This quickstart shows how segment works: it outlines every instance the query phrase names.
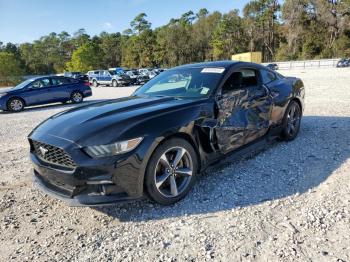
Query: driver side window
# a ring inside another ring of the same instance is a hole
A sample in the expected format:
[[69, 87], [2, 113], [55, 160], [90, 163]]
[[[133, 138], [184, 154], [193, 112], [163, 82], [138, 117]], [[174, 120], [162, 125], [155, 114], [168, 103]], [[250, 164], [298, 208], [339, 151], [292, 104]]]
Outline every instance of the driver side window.
[[31, 88], [36, 89], [37, 89], [50, 86], [50, 80], [47, 78], [43, 78], [45, 79], [41, 79], [36, 81], [31, 84]]
[[222, 89], [222, 94], [224, 94], [237, 90], [245, 88], [257, 86], [258, 82], [257, 71], [253, 69], [240, 69], [239, 71], [235, 72], [233, 72], [229, 78], [226, 81]]

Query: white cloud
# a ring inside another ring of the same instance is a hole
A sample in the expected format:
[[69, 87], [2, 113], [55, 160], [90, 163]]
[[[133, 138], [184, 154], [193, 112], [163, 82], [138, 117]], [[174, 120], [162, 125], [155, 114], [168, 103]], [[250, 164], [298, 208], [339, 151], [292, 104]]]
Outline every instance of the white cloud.
[[105, 22], [103, 25], [104, 28], [107, 29], [112, 29], [114, 26], [113, 27], [112, 23], [108, 22]]

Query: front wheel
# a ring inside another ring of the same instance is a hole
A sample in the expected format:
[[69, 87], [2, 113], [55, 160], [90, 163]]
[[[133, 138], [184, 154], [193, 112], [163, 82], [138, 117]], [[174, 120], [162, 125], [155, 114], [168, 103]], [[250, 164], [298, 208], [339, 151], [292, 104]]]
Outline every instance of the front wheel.
[[198, 168], [197, 156], [191, 144], [185, 140], [177, 138], [174, 138], [167, 141], [158, 147], [153, 154], [148, 164], [145, 176], [145, 186], [148, 194], [151, 199], [160, 204], [167, 205], [173, 204], [185, 197], [191, 188], [195, 180], [195, 176]]
[[83, 96], [80, 92], [76, 91], [74, 91], [71, 96], [71, 101], [74, 103], [81, 103], [83, 100]]
[[283, 140], [288, 141], [294, 140], [297, 136], [299, 132], [300, 128], [301, 118], [302, 115], [300, 106], [299, 105], [296, 101], [292, 101], [288, 106], [286, 110], [285, 115], [283, 119], [283, 125], [282, 136]]
[[7, 109], [12, 112], [19, 112], [23, 110], [24, 108], [24, 103], [22, 99], [18, 98], [12, 98], [8, 101], [7, 105]]
[[117, 81], [115, 80], [112, 81], [112, 86], [115, 87], [119, 86], [118, 85]]

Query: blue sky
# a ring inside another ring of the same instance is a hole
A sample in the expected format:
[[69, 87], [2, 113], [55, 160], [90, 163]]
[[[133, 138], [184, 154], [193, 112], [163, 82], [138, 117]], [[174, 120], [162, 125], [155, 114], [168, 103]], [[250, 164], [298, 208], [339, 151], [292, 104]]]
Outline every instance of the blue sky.
[[169, 1], [165, 0], [59, 0], [0, 0], [0, 41], [5, 43], [10, 42], [17, 43], [30, 42], [52, 32], [57, 32], [66, 31], [71, 34], [81, 28], [85, 28], [88, 34], [93, 35], [98, 34], [103, 31], [112, 32], [121, 32], [128, 28], [131, 20], [139, 13], [144, 12], [148, 15], [148, 20], [152, 23], [152, 27], [157, 27], [167, 23], [171, 18], [175, 18], [190, 10], [196, 12], [201, 8], [206, 7], [210, 12], [215, 11], [226, 12], [233, 9], [241, 9], [250, 0], [173, 0]]

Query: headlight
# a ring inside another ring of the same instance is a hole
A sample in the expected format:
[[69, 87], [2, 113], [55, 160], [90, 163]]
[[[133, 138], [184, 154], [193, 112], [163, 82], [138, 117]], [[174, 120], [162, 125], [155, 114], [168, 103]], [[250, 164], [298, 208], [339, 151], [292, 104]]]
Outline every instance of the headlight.
[[7, 93], [0, 93], [0, 98], [7, 95]]
[[107, 145], [91, 146], [84, 148], [85, 152], [91, 156], [91, 157], [96, 158], [103, 157], [112, 156], [128, 152], [136, 148], [144, 138], [141, 137], [133, 139], [119, 142]]

